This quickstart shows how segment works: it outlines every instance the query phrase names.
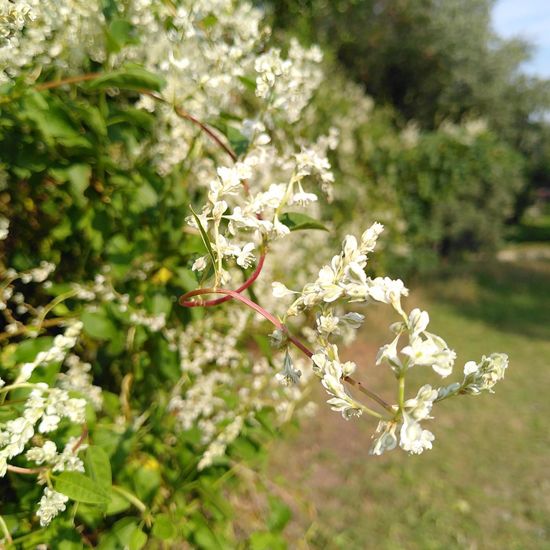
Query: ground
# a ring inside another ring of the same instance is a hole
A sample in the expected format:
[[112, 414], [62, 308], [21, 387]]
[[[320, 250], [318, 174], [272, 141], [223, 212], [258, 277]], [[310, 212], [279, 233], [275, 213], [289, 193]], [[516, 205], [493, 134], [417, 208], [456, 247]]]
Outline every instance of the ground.
[[[397, 450], [379, 458], [368, 455], [375, 423], [368, 418], [346, 421], [324, 405], [325, 396], [319, 387], [313, 399], [319, 404], [317, 414], [272, 446], [266, 477], [276, 482], [279, 494], [293, 510], [293, 518], [284, 532], [291, 548], [354, 549], [550, 549], [550, 432], [548, 422], [550, 410], [550, 261], [512, 258], [499, 262], [494, 261], [446, 274], [432, 282], [419, 281], [410, 285], [413, 290], [406, 307], [422, 306], [430, 311], [432, 331], [442, 335], [459, 355], [457, 378], [464, 362], [498, 350], [510, 354], [510, 366], [505, 379], [496, 389], [496, 394], [450, 400], [436, 407], [430, 429], [436, 434], [433, 450], [414, 457]], [[347, 351], [347, 357], [361, 365], [356, 377], [390, 399], [393, 388], [390, 371], [373, 365], [377, 347], [390, 339], [386, 329], [391, 319], [380, 307], [371, 312], [357, 342]], [[420, 384], [412, 378], [409, 393]]]

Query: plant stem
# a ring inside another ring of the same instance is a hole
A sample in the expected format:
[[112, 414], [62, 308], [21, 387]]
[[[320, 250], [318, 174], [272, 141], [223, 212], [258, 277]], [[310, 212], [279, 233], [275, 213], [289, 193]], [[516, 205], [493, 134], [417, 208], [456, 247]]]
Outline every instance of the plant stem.
[[0, 527], [8, 544], [13, 544], [13, 540], [10, 533], [6, 523], [5, 522], [4, 518], [0, 515]]
[[76, 84], [82, 82], [94, 80], [108, 73], [86, 73], [88, 74], [79, 75], [55, 81], [42, 83], [35, 86], [35, 90], [41, 91], [55, 88], [70, 84]]
[[27, 468], [10, 465], [8, 464], [7, 466], [7, 470], [16, 473], [24, 474], [29, 475], [37, 474], [47, 469], [47, 468], [44, 467], [40, 468]]
[[5, 332], [0, 333], [0, 341], [21, 335], [29, 331], [33, 331], [34, 330], [38, 331], [45, 328], [62, 325], [62, 324], [66, 323], [68, 318], [57, 318], [53, 319], [45, 320], [38, 326], [29, 325], [31, 326], [25, 326], [11, 333]]
[[399, 378], [398, 399], [400, 410], [403, 410], [404, 406], [405, 396], [405, 377], [403, 373]]
[[[148, 90], [138, 90], [142, 95], [146, 95], [159, 102], [172, 106], [176, 114], [181, 118], [188, 120], [200, 128], [204, 132], [221, 148], [229, 155], [234, 162], [239, 158], [229, 145], [225, 144], [221, 138], [208, 126], [197, 118], [186, 111], [177, 105], [173, 105], [168, 101], [162, 97]], [[91, 73], [70, 77], [63, 79], [39, 84], [35, 86], [35, 90], [42, 91], [52, 89], [71, 84], [77, 84], [82, 82], [94, 80], [98, 78], [110, 74], [107, 72], [102, 73]]]
[[[187, 295], [184, 295], [180, 300], [180, 305], [187, 307], [208, 307], [215, 306], [233, 299], [233, 297], [228, 295], [221, 298], [201, 302], [197, 301], [181, 301]], [[256, 269], [246, 281], [234, 291], [240, 293], [249, 288], [259, 276], [262, 270], [265, 261], [266, 255], [264, 252], [260, 257]]]
[[116, 485], [112, 485], [112, 490], [119, 494], [129, 502], [135, 506], [142, 514], [147, 510], [147, 506], [133, 494], [125, 489], [121, 487]]
[[348, 376], [343, 379], [352, 386], [356, 387], [359, 391], [366, 395], [381, 405], [385, 409], [389, 412], [393, 414], [395, 412], [393, 408], [386, 402], [376, 394], [369, 390], [358, 381], [351, 377]]
[[[189, 292], [180, 297], [179, 301], [180, 305], [190, 307], [186, 305], [192, 303], [194, 307], [199, 306], [203, 306], [208, 302], [189, 302], [188, 298], [195, 296], [207, 294], [223, 294], [234, 298], [240, 301], [255, 311], [259, 313], [276, 327], [287, 335], [289, 341], [309, 358], [313, 357], [313, 352], [297, 338], [290, 334], [286, 325], [263, 308], [248, 298], [240, 294], [236, 291], [225, 289], [220, 289], [206, 288], [204, 289], [197, 289]], [[392, 407], [381, 398], [366, 388], [359, 382], [353, 378], [348, 376], [343, 380], [356, 387], [361, 392], [373, 399], [389, 412], [394, 413]]]

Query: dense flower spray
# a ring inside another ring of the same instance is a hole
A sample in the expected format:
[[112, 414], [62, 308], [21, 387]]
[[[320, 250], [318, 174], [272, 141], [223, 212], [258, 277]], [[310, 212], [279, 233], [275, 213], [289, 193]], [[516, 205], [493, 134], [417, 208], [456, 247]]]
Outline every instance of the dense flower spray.
[[[346, 235], [339, 254], [317, 272], [310, 258], [326, 244], [323, 232], [297, 242], [292, 231], [323, 227], [318, 220], [321, 202], [330, 202], [337, 189], [329, 160], [330, 152], [338, 147], [339, 133], [333, 128], [311, 143], [292, 131], [321, 80], [321, 52], [292, 41], [286, 50], [266, 46], [269, 30], [261, 26], [262, 12], [247, 2], [216, 0], [158, 2], [153, 0], [113, 3], [116, 15], [133, 29], [129, 40], [115, 52], [107, 52], [104, 11], [98, 2], [75, 0], [0, 0], [0, 84], [23, 84], [29, 94], [58, 91], [111, 76], [136, 63], [166, 81], [161, 93], [138, 89], [126, 106], [152, 115], [151, 143], [122, 150], [112, 147], [112, 163], [129, 168], [138, 162], [148, 162], [157, 176], [169, 178], [176, 169], [186, 174], [186, 181], [195, 193], [183, 231], [202, 240], [203, 250], [189, 263], [197, 288], [180, 297], [182, 307], [210, 307], [205, 315], [185, 324], [167, 307], [164, 311], [145, 307], [139, 284], [172, 276], [165, 267], [145, 260], [125, 271], [123, 283], [136, 292], [120, 291], [109, 265], [88, 282], [73, 282], [40, 306], [25, 299], [27, 285], [38, 286], [47, 296], [55, 266], [47, 261], [25, 271], [7, 267], [0, 275], [1, 342], [36, 339], [39, 335], [52, 334], [31, 357], [8, 364], [9, 376], [0, 381], [0, 406], [10, 409], [0, 422], [0, 477], [12, 475], [35, 476], [38, 484], [45, 486], [35, 506], [36, 521], [44, 528], [69, 505], [69, 497], [57, 486], [56, 475], [86, 471], [81, 453], [89, 449], [87, 419], [101, 414], [108, 391], [94, 384], [92, 357], [88, 355], [82, 318], [95, 315], [107, 303], [125, 331], [118, 345], [132, 357], [139, 340], [155, 334], [162, 341], [162, 352], [176, 358], [177, 382], [170, 386], [164, 409], [181, 433], [197, 429], [201, 451], [195, 468], [203, 471], [225, 457], [228, 448], [263, 409], [273, 409], [283, 423], [305, 399], [308, 378], [317, 377], [329, 396], [328, 404], [347, 420], [369, 414], [377, 419], [373, 455], [398, 447], [416, 454], [432, 447], [434, 435], [422, 426], [437, 403], [452, 396], [490, 392], [507, 368], [507, 356], [496, 353], [465, 364], [463, 380], [437, 389], [426, 383], [407, 396], [405, 382], [409, 369], [431, 369], [444, 379], [452, 373], [456, 357], [443, 339], [427, 330], [430, 316], [417, 308], [405, 313], [401, 300], [409, 293], [401, 280], [366, 276], [367, 261], [384, 227], [376, 222], [358, 238]], [[388, 366], [397, 381], [397, 403], [390, 404], [359, 382], [361, 365], [341, 361], [336, 341], [359, 329], [364, 317], [355, 307], [373, 302], [387, 304], [396, 313], [392, 341], [380, 349], [377, 362]], [[149, 415], [127, 406], [131, 375], [120, 382], [120, 410], [110, 428], [113, 434], [143, 426]], [[275, 358], [250, 353], [247, 347], [251, 334], [267, 333], [256, 313], [275, 326], [270, 340], [277, 351]], [[231, 119], [235, 144], [207, 121]], [[114, 101], [124, 89], [120, 83], [105, 90], [103, 101]], [[0, 215], [0, 242], [10, 238], [10, 220]], [[285, 284], [277, 280], [276, 263], [287, 264]], [[47, 382], [36, 378], [53, 366], [57, 369]], [[262, 299], [253, 300], [242, 293], [253, 288]], [[143, 512], [143, 503], [131, 496], [129, 501]], [[280, 316], [273, 314], [287, 299], [288, 305]], [[101, 339], [102, 324], [94, 336]]]

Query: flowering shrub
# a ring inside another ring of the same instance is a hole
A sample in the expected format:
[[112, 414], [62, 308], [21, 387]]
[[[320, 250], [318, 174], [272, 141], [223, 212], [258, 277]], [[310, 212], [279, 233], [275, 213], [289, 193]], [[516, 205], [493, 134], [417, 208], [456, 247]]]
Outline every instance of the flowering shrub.
[[[401, 280], [366, 276], [367, 256], [373, 252], [383, 226], [376, 222], [358, 239], [346, 235], [341, 252], [318, 272], [317, 260], [326, 241], [319, 203], [329, 204], [338, 190], [327, 155], [338, 146], [338, 131], [330, 130], [313, 141], [303, 140], [301, 116], [322, 77], [318, 48], [304, 49], [294, 40], [285, 51], [267, 46], [268, 30], [260, 27], [262, 13], [247, 3], [226, 0], [105, 2], [30, 1], [0, 3], [2, 25], [0, 224], [0, 377], [0, 474], [3, 504], [0, 525], [5, 545], [34, 548], [38, 543], [58, 547], [162, 547], [163, 541], [203, 548], [228, 548], [247, 537], [252, 548], [281, 547], [284, 521], [271, 521], [271, 532], [235, 533], [230, 512], [222, 499], [223, 480], [236, 474], [240, 462], [255, 463], [267, 438], [307, 403], [307, 379], [317, 375], [329, 395], [328, 404], [347, 419], [367, 414], [379, 420], [372, 449], [374, 455], [398, 446], [413, 454], [431, 448], [434, 436], [419, 423], [428, 419], [435, 403], [452, 396], [490, 391], [506, 370], [507, 358], [499, 353], [465, 364], [463, 381], [439, 388], [426, 384], [408, 398], [404, 386], [409, 368], [431, 367], [441, 378], [451, 374], [456, 355], [441, 338], [427, 331], [428, 314], [415, 308], [407, 315], [400, 304], [407, 291]], [[394, 340], [379, 351], [378, 363], [388, 363], [398, 383], [398, 402], [392, 405], [360, 383], [359, 366], [339, 360], [337, 338], [349, 339], [364, 317], [348, 304], [382, 302], [395, 309]]]
[[498, 138], [482, 119], [467, 119], [461, 124], [442, 123], [434, 130], [424, 130], [413, 121], [404, 126], [391, 108], [375, 105], [359, 86], [344, 79], [336, 70], [329, 66], [331, 78], [324, 81], [303, 116], [312, 137], [312, 128], [326, 132], [332, 126], [339, 132], [339, 144], [329, 155], [336, 179], [346, 183], [339, 190], [329, 212], [346, 230], [353, 231], [358, 223], [382, 222], [387, 230], [382, 245], [386, 247], [382, 266], [400, 274], [416, 271], [426, 271], [438, 266], [442, 257], [460, 262], [471, 253], [496, 251], [503, 237], [506, 223], [513, 215], [514, 205], [526, 186], [525, 162], [513, 148]]

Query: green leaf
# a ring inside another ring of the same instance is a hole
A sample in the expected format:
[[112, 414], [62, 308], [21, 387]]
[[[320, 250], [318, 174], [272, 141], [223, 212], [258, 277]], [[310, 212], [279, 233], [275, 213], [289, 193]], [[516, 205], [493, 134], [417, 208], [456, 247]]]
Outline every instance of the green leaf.
[[23, 115], [33, 122], [47, 140], [54, 140], [67, 147], [91, 148], [91, 144], [82, 134], [80, 128], [76, 127], [67, 112], [67, 108], [60, 102], [49, 96], [45, 96], [37, 92], [32, 92], [27, 95], [23, 101]]
[[140, 529], [136, 529], [132, 534], [130, 538], [129, 546], [129, 550], [140, 550], [144, 547], [147, 542], [147, 535]]
[[87, 201], [84, 194], [90, 182], [91, 172], [91, 167], [83, 164], [75, 164], [67, 169], [67, 174], [70, 184], [70, 190], [76, 204], [83, 207]]
[[96, 312], [86, 311], [82, 314], [81, 319], [85, 333], [94, 338], [101, 340], [109, 340], [116, 334], [117, 330], [114, 324], [108, 316], [101, 310]]
[[329, 231], [324, 224], [305, 214], [294, 212], [288, 212], [281, 215], [280, 221], [292, 231], [311, 229], [315, 229]]
[[158, 195], [152, 185], [147, 182], [143, 182], [137, 186], [133, 194], [133, 200], [130, 204], [130, 210], [136, 213], [140, 213], [149, 208], [156, 206], [158, 202]]
[[243, 154], [248, 150], [249, 144], [249, 140], [237, 129], [231, 126], [227, 126], [226, 135], [234, 152], [239, 156]]
[[238, 77], [238, 78], [245, 87], [250, 91], [254, 92], [256, 89], [256, 83], [254, 79], [249, 77], [243, 76]]
[[170, 314], [172, 307], [172, 300], [168, 296], [158, 293], [157, 293], [152, 296], [150, 303], [151, 313], [155, 315], [163, 313], [167, 316]]
[[108, 516], [112, 515], [116, 515], [129, 509], [132, 505], [125, 498], [116, 492], [112, 492], [109, 503], [104, 514]]
[[264, 532], [257, 532], [252, 534], [249, 541], [249, 546], [250, 550], [287, 550], [287, 544], [283, 537], [279, 534]]
[[81, 473], [69, 471], [70, 472], [62, 472], [56, 480], [55, 487], [57, 491], [67, 496], [74, 501], [91, 504], [108, 504], [109, 500], [109, 496], [107, 492], [93, 480]]
[[127, 90], [146, 90], [159, 91], [165, 86], [165, 80], [161, 77], [150, 72], [138, 66], [124, 68], [113, 72], [107, 73], [88, 83], [87, 88], [93, 90], [97, 90], [116, 87]]
[[112, 475], [110, 462], [107, 454], [104, 449], [98, 446], [89, 446], [86, 452], [85, 464], [87, 473], [106, 493], [110, 493], [112, 482]]
[[267, 524], [268, 527], [271, 532], [282, 531], [291, 518], [292, 517], [292, 513], [289, 507], [282, 501], [276, 498], [270, 498], [270, 506], [271, 512]]
[[119, 520], [112, 526], [111, 531], [116, 537], [119, 544], [118, 548], [130, 548], [132, 543], [132, 539], [136, 531], [140, 531], [139, 526], [139, 520], [134, 517], [126, 517]]
[[117, 53], [127, 44], [136, 44], [140, 42], [134, 32], [134, 26], [128, 21], [118, 18], [113, 18], [110, 23], [107, 32], [107, 47], [110, 52]]
[[155, 517], [153, 526], [152, 531], [152, 535], [162, 540], [166, 540], [174, 538], [176, 530], [172, 522], [167, 514], [160, 514]]
[[[48, 336], [44, 336], [33, 339], [28, 339], [24, 340], [18, 344], [11, 358], [13, 361], [13, 365], [28, 362], [33, 362], [39, 352], [47, 350], [52, 346], [53, 338]], [[11, 362], [8, 366], [12, 366]]]
[[207, 249], [212, 261], [212, 264], [217, 275], [216, 259], [212, 248], [207, 234], [200, 220], [200, 219], [191, 206], [190, 207], [191, 211], [194, 218], [197, 224], [204, 244]]

